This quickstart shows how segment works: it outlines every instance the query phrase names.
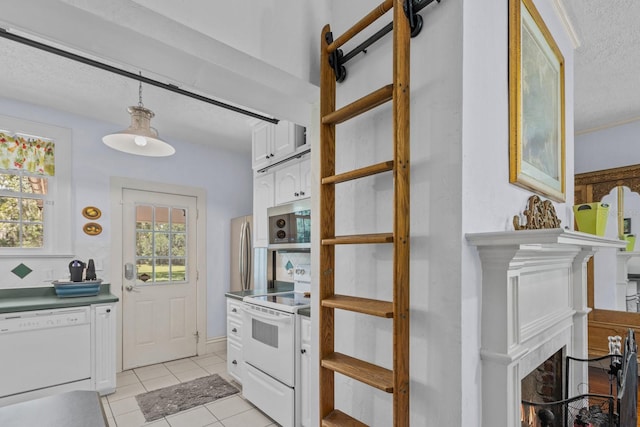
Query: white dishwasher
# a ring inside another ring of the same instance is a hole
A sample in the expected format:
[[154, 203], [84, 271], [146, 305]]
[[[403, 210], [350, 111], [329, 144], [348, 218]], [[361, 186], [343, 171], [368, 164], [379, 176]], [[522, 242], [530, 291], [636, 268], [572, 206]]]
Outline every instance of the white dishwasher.
[[49, 387], [76, 384], [80, 381], [90, 386], [91, 370], [91, 320], [89, 307], [75, 307], [71, 308], [43, 310], [0, 314], [0, 389], [0, 398], [30, 391], [35, 391]]

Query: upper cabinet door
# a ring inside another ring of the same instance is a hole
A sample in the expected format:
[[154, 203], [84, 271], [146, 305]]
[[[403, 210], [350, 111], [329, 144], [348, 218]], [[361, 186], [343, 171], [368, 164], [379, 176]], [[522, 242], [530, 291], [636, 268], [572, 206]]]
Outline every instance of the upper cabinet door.
[[307, 198], [311, 196], [311, 165], [310, 158], [308, 157], [299, 163], [300, 168], [300, 198]]
[[294, 152], [296, 148], [295, 124], [290, 122], [280, 121], [275, 127], [275, 134], [273, 148], [274, 159], [281, 159]]
[[253, 247], [267, 247], [269, 242], [268, 229], [268, 218], [267, 209], [274, 205], [274, 173], [265, 173], [258, 176], [254, 179], [253, 204], [253, 219], [254, 223], [253, 238]]
[[252, 136], [252, 151], [253, 155], [252, 166], [255, 169], [263, 167], [269, 164], [273, 155], [274, 155], [272, 148], [274, 136], [274, 125], [267, 122], [263, 122], [254, 126]]
[[300, 199], [311, 197], [311, 182], [310, 159], [308, 157], [302, 160], [294, 162], [275, 171], [275, 204], [278, 205]]
[[280, 121], [277, 125], [267, 122], [261, 122], [253, 126], [252, 139], [252, 169], [258, 170], [294, 155], [297, 149], [305, 145], [305, 128], [286, 121]]
[[296, 162], [275, 171], [275, 204], [277, 205], [289, 202], [299, 198], [300, 178], [300, 174], [299, 163]]

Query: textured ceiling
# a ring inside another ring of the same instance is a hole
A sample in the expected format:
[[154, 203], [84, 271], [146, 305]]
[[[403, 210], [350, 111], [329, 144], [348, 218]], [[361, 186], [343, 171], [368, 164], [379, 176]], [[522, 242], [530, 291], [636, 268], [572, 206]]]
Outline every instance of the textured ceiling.
[[[316, 88], [267, 64], [261, 64], [242, 52], [257, 55], [261, 49], [269, 49], [269, 44], [257, 45], [233, 24], [233, 12], [225, 25], [210, 25], [218, 31], [226, 30], [227, 37], [208, 30], [201, 16], [211, 16], [212, 3], [204, 0], [192, 0], [188, 8], [176, 8], [174, 1], [127, 0], [3, 0], [3, 13], [0, 17], [0, 26], [36, 35], [92, 57], [100, 58], [133, 72], [140, 70], [148, 77], [175, 84], [187, 90], [284, 119], [295, 120], [286, 113], [305, 117], [300, 106], [317, 96]], [[579, 133], [640, 118], [640, 0], [554, 0], [564, 8], [580, 45], [575, 52], [575, 131]], [[3, 63], [0, 78], [0, 96], [27, 101], [112, 123], [114, 132], [130, 125], [126, 106], [138, 104], [138, 82], [0, 38], [0, 57]], [[163, 139], [208, 144], [243, 152], [250, 152], [251, 118], [151, 86], [143, 85], [143, 104], [157, 113], [152, 123]], [[225, 60], [224, 69], [216, 63], [216, 57], [233, 56], [233, 61]], [[196, 46], [207, 46], [208, 58], [202, 58]], [[181, 59], [168, 64], [160, 54]], [[307, 1], [295, 7], [317, 7], [315, 3]], [[251, 25], [266, 21], [269, 14], [264, 14]], [[40, 15], [31, 14], [32, 10], [40, 10]]]
[[617, 0], [613, 1], [591, 0], [563, 0], [564, 7], [575, 31], [579, 44], [575, 52], [575, 132], [581, 133], [626, 122], [640, 119], [640, 0]]

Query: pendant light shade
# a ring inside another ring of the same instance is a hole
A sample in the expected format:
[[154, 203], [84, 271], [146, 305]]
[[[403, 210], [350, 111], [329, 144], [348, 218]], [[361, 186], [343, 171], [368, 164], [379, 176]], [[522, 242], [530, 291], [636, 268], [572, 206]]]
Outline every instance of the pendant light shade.
[[169, 144], [159, 138], [157, 130], [151, 127], [151, 119], [155, 114], [150, 110], [144, 107], [142, 103], [142, 85], [140, 81], [139, 92], [139, 105], [128, 107], [128, 111], [131, 116], [131, 125], [126, 129], [116, 133], [107, 135], [102, 138], [103, 142], [108, 146], [114, 149], [131, 154], [145, 156], [158, 157], [169, 156], [175, 154], [175, 149]]

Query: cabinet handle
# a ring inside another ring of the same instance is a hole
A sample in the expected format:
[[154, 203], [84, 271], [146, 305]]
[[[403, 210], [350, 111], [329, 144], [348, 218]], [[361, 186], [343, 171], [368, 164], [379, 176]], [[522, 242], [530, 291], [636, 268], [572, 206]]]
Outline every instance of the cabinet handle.
[[270, 157], [274, 157], [274, 155], [275, 154], [271, 153]]
[[301, 191], [300, 194], [302, 196], [306, 195], [305, 194], [304, 191]]
[[304, 354], [306, 353], [306, 349], [301, 349], [301, 353]]
[[233, 333], [237, 333], [237, 329], [235, 328], [233, 328], [232, 331]]
[[237, 311], [237, 309], [236, 308], [232, 308], [231, 312], [232, 311], [234, 313], [238, 312]]
[[297, 192], [295, 192], [294, 195], [296, 197], [298, 197], [300, 194]]
[[270, 155], [268, 154], [264, 157], [267, 159], [271, 158], [270, 157]]
[[111, 311], [111, 309], [107, 309], [106, 312], [106, 313], [110, 313]]
[[237, 361], [235, 359], [234, 361], [233, 359], [232, 364], [237, 365]]

